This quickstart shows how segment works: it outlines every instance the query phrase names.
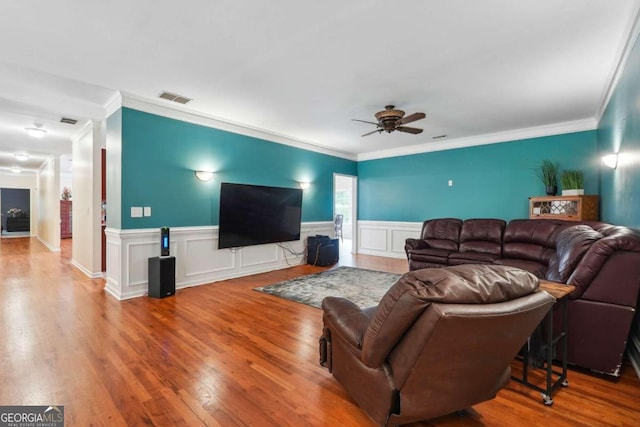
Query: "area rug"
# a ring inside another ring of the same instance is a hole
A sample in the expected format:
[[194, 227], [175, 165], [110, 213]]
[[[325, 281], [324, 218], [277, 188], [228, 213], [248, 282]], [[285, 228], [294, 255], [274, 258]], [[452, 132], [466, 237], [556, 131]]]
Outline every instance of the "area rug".
[[256, 288], [254, 290], [266, 293], [300, 303], [320, 308], [323, 299], [328, 296], [337, 296], [347, 298], [362, 308], [377, 305], [380, 300], [387, 290], [396, 282], [401, 275], [397, 274], [349, 267], [339, 267], [324, 272], [308, 275], [269, 285]]

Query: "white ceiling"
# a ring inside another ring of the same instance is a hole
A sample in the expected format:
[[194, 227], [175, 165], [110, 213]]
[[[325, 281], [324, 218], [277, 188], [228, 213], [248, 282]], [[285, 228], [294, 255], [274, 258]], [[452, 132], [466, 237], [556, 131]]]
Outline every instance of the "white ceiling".
[[[206, 115], [361, 158], [400, 149], [411, 150], [473, 138], [487, 139], [525, 129], [594, 129], [640, 8], [640, 0], [409, 0], [401, 2], [353, 0], [296, 1], [200, 0], [111, 0], [61, 0], [53, 2], [7, 1], [0, 4], [0, 170], [17, 164], [13, 154], [27, 151], [32, 157], [23, 167], [36, 169], [47, 156], [71, 152], [71, 140], [90, 119], [104, 119], [107, 104], [120, 92], [172, 106], [156, 97], [165, 90], [194, 99], [186, 108]], [[424, 128], [423, 134], [386, 133], [360, 137], [374, 127], [351, 119], [374, 120], [373, 114], [389, 103], [408, 112], [425, 111], [427, 118], [409, 125]], [[37, 141], [23, 131], [39, 122], [49, 133]], [[77, 126], [59, 123], [61, 116], [79, 119]], [[431, 138], [446, 133], [445, 143]]]

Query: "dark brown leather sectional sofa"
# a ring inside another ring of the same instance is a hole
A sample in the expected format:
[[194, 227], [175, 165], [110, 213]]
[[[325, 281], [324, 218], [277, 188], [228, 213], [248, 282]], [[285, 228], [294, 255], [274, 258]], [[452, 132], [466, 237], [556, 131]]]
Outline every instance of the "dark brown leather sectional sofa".
[[405, 247], [410, 270], [465, 264], [497, 264], [517, 267], [528, 271], [543, 279], [574, 285], [576, 289], [570, 295], [568, 305], [568, 363], [613, 376], [619, 376], [625, 350], [634, 315], [638, 307], [640, 291], [640, 233], [629, 228], [598, 222], [581, 223], [546, 219], [517, 219], [507, 223], [500, 219], [472, 219], [442, 218], [424, 221], [419, 239], [407, 239]]

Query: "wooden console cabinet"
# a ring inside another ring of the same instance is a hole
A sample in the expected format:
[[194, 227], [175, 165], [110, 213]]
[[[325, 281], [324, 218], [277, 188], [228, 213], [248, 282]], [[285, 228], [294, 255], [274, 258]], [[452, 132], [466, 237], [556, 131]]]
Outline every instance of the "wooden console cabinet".
[[556, 219], [572, 221], [599, 221], [599, 196], [595, 195], [578, 195], [576, 196], [555, 196], [533, 197], [529, 197], [529, 219]]
[[60, 221], [61, 239], [70, 238], [72, 237], [72, 201], [64, 200], [60, 200]]

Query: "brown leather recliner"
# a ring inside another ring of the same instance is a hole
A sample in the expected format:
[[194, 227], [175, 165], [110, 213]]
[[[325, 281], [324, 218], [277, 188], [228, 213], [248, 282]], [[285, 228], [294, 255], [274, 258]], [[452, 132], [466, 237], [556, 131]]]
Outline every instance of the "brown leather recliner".
[[536, 292], [538, 280], [534, 275], [514, 267], [487, 265], [463, 265], [453, 267], [417, 270], [404, 274], [388, 291], [377, 306], [364, 310], [344, 298], [328, 297], [323, 300], [323, 334], [320, 339], [320, 361], [344, 387], [353, 400], [379, 425], [394, 425], [432, 418], [453, 412], [492, 398], [510, 379], [510, 364], [531, 333], [556, 300], [544, 291]]

